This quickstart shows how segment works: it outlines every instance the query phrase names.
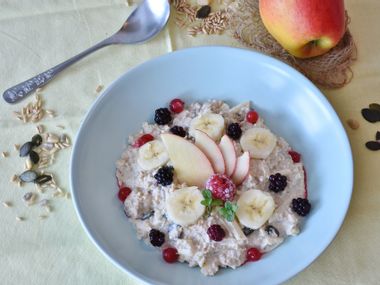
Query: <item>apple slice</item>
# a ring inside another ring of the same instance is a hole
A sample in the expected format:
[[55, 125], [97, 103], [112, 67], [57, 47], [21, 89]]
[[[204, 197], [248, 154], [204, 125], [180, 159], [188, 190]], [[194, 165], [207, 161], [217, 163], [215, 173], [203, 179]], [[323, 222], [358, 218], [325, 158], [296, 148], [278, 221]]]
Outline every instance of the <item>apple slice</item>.
[[221, 139], [219, 146], [220, 149], [222, 153], [225, 163], [225, 173], [227, 176], [231, 176], [235, 170], [237, 158], [235, 149], [233, 141], [226, 135], [224, 135]]
[[233, 174], [232, 175], [232, 181], [236, 184], [234, 185], [239, 185], [245, 180], [248, 175], [250, 166], [250, 156], [248, 151], [246, 151], [239, 157], [237, 159], [236, 167]]
[[224, 174], [225, 172], [225, 162], [221, 151], [219, 147], [211, 137], [203, 131], [196, 129], [194, 132], [195, 141], [195, 145], [205, 154], [211, 163], [215, 172], [220, 174]]
[[199, 188], [203, 188], [207, 180], [214, 172], [212, 165], [206, 155], [194, 144], [179, 136], [171, 134], [162, 134], [161, 138], [167, 150], [170, 159], [173, 165], [176, 176], [180, 183], [185, 183], [189, 186], [198, 186]]

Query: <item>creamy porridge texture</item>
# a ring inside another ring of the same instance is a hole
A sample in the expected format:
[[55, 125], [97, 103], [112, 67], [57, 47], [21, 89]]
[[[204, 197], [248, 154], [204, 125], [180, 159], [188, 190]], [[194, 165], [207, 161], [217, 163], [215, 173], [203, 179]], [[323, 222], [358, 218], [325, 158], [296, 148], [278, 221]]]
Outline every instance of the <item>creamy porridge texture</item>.
[[120, 186], [119, 199], [123, 201], [125, 214], [136, 229], [137, 238], [144, 240], [147, 244], [161, 249], [165, 262], [186, 262], [191, 266], [199, 266], [204, 275], [213, 275], [222, 267], [236, 268], [248, 261], [256, 261], [282, 243], [287, 236], [297, 235], [300, 231], [302, 217], [307, 215], [311, 207], [307, 199], [306, 180], [303, 165], [297, 152], [293, 151], [284, 139], [273, 134], [266, 126], [262, 118], [251, 108], [249, 103], [242, 103], [232, 108], [223, 101], [214, 100], [203, 103], [184, 104], [180, 99], [174, 99], [168, 108], [157, 109], [155, 113], [155, 123], [143, 123], [140, 132], [129, 137], [128, 145], [117, 163], [116, 175]]

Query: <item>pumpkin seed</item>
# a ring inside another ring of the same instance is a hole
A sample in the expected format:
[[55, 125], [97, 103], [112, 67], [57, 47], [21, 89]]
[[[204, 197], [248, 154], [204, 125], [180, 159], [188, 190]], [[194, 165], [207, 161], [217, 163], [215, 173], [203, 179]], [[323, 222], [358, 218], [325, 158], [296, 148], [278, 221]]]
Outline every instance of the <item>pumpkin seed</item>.
[[36, 154], [36, 152], [32, 150], [31, 152], [30, 150], [29, 156], [30, 160], [34, 163], [32, 164], [37, 164], [39, 162], [40, 158], [38, 154], [37, 152]]
[[20, 151], [19, 153], [20, 157], [24, 157], [28, 155], [30, 152], [33, 146], [32, 142], [27, 142], [25, 143], [21, 146]]
[[35, 179], [35, 181], [34, 182], [40, 185], [43, 184], [44, 184], [52, 180], [52, 176], [44, 174], [39, 176]]
[[37, 173], [31, 170], [26, 170], [28, 171], [23, 172], [19, 177], [21, 181], [26, 182], [31, 182], [35, 181], [37, 177]]
[[196, 18], [198, 18], [203, 19], [208, 17], [211, 11], [211, 7], [209, 5], [205, 5], [203, 6], [198, 10], [196, 14]]
[[33, 136], [31, 141], [33, 145], [33, 146], [37, 146], [41, 145], [42, 141], [42, 139], [41, 135], [37, 134]]
[[366, 143], [366, 147], [370, 150], [375, 151], [380, 150], [380, 142], [374, 141], [370, 141]]
[[376, 103], [373, 103], [369, 105], [369, 109], [376, 110], [380, 112], [380, 105]]
[[361, 110], [363, 117], [368, 121], [372, 123], [374, 123], [378, 121], [380, 121], [380, 111], [378, 110], [365, 108]]
[[268, 225], [265, 229], [265, 230], [269, 236], [272, 236], [279, 237], [279, 232], [274, 226], [270, 225]]

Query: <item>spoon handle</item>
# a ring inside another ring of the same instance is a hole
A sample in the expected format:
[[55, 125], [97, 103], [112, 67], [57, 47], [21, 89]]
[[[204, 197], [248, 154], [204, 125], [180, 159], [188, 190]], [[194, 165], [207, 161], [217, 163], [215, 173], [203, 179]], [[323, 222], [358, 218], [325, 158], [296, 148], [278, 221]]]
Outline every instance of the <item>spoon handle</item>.
[[47, 84], [51, 80], [58, 74], [66, 68], [70, 66], [93, 52], [101, 48], [109, 45], [114, 43], [112, 37], [104, 40], [93, 46], [73, 57], [62, 63], [57, 65], [54, 67], [31, 78], [8, 89], [3, 93], [3, 97], [6, 102], [11, 103], [16, 103], [18, 102], [37, 89]]

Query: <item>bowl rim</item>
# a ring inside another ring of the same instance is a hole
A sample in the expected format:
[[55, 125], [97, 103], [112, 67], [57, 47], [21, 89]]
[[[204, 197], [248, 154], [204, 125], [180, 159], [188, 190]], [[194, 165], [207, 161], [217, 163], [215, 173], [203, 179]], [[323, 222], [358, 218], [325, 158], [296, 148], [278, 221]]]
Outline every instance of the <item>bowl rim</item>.
[[109, 85], [95, 100], [91, 105], [80, 124], [74, 140], [73, 148], [70, 159], [69, 173], [71, 194], [72, 193], [75, 210], [81, 224], [87, 235], [99, 251], [118, 268], [144, 284], [166, 284], [148, 277], [131, 268], [122, 265], [109, 254], [98, 242], [94, 237], [90, 229], [86, 224], [82, 217], [83, 217], [82, 211], [79, 205], [77, 193], [74, 189], [74, 180], [75, 158], [78, 151], [78, 145], [80, 141], [85, 127], [94, 111], [107, 97], [118, 84], [129, 74], [161, 61], [169, 60], [173, 57], [199, 52], [210, 52], [213, 50], [224, 51], [228, 53], [240, 53], [249, 56], [255, 55], [265, 61], [267, 65], [273, 66], [297, 79], [302, 81], [306, 88], [310, 90], [313, 94], [335, 118], [339, 126], [343, 131], [344, 140], [348, 155], [350, 176], [349, 189], [349, 195], [347, 195], [345, 203], [341, 206], [343, 209], [342, 214], [339, 218], [339, 225], [332, 233], [327, 244], [324, 245], [322, 250], [312, 259], [299, 269], [294, 270], [285, 277], [282, 282], [285, 282], [306, 269], [329, 247], [334, 240], [341, 229], [349, 208], [352, 196], [354, 179], [354, 166], [351, 145], [347, 134], [341, 121], [333, 107], [321, 91], [305, 76], [297, 70], [289, 65], [275, 58], [257, 51], [228, 46], [218, 45], [207, 45], [178, 50], [161, 55], [146, 61], [124, 72]]

